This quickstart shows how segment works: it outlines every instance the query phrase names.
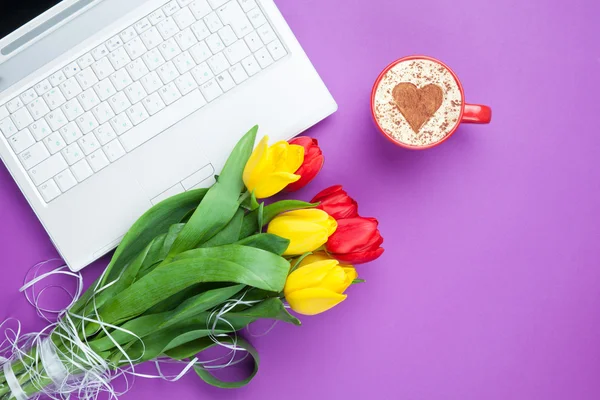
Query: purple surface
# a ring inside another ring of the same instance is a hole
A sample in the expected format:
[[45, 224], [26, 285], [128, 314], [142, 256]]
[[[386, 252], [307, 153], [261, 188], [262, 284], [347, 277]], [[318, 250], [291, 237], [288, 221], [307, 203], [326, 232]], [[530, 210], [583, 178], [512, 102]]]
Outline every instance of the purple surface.
[[[300, 194], [306, 199], [328, 184], [341, 183], [359, 201], [361, 214], [379, 217], [387, 251], [379, 261], [359, 268], [368, 284], [352, 288], [347, 302], [327, 314], [303, 319], [303, 328], [278, 325], [269, 335], [253, 340], [263, 356], [260, 374], [249, 387], [234, 392], [210, 388], [191, 374], [178, 383], [138, 380], [133, 390], [122, 399], [335, 399], [364, 397], [386, 399], [600, 399], [600, 280], [599, 167], [600, 136], [597, 127], [600, 57], [599, 3], [592, 0], [559, 1], [329, 0], [278, 0], [279, 6], [340, 105], [339, 112], [309, 132], [318, 137], [326, 157], [326, 168], [314, 184]], [[491, 105], [495, 116], [490, 126], [462, 126], [453, 138], [440, 147], [420, 153], [398, 149], [377, 133], [370, 120], [369, 95], [373, 80], [390, 61], [415, 52], [437, 57], [452, 67], [464, 84], [467, 100]], [[28, 331], [42, 325], [18, 290], [28, 267], [57, 253], [3, 166], [0, 170], [0, 203], [1, 239], [0, 320], [11, 315], [20, 318]], [[88, 283], [107, 264], [105, 258], [83, 273]]]

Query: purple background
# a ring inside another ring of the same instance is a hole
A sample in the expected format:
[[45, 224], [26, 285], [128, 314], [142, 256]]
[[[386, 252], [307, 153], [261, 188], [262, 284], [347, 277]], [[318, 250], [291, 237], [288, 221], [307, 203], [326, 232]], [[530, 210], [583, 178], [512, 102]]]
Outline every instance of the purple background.
[[[368, 284], [352, 288], [347, 301], [329, 313], [303, 320], [303, 328], [278, 325], [269, 335], [253, 340], [262, 355], [261, 371], [251, 386], [234, 392], [210, 388], [191, 374], [176, 384], [139, 380], [125, 399], [340, 399], [345, 398], [420, 399], [600, 399], [600, 276], [599, 171], [600, 137], [598, 130], [600, 78], [600, 7], [595, 0], [554, 1], [396, 0], [277, 0], [279, 6], [340, 105], [339, 112], [309, 132], [321, 141], [327, 165], [316, 182], [300, 194], [306, 199], [328, 184], [341, 183], [359, 201], [361, 214], [379, 218], [387, 252], [379, 261], [358, 268]], [[376, 132], [370, 119], [369, 98], [372, 83], [380, 71], [393, 59], [416, 53], [431, 55], [448, 63], [462, 80], [468, 101], [491, 105], [495, 114], [490, 126], [462, 126], [454, 137], [438, 148], [416, 153], [395, 147]], [[1, 239], [0, 320], [11, 315], [22, 320], [27, 331], [39, 328], [41, 323], [18, 290], [28, 267], [57, 253], [5, 169], [0, 166], [0, 203]], [[107, 263], [106, 257], [83, 273], [88, 283]]]

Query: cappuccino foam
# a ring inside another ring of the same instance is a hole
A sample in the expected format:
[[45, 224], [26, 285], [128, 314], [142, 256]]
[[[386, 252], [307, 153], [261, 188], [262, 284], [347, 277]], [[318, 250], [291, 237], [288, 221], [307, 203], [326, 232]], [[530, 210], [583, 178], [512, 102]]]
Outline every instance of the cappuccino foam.
[[[463, 100], [458, 84], [450, 71], [442, 65], [432, 61], [423, 59], [414, 59], [400, 62], [388, 71], [381, 80], [375, 94], [374, 105], [375, 116], [382, 130], [391, 137], [405, 144], [413, 146], [426, 146], [438, 142], [447, 136], [455, 127], [459, 123], [458, 119], [460, 115]], [[393, 98], [393, 90], [399, 83], [411, 83], [420, 88], [433, 84], [442, 89], [443, 93], [443, 100], [441, 105], [429, 119], [415, 132], [401, 112]]]

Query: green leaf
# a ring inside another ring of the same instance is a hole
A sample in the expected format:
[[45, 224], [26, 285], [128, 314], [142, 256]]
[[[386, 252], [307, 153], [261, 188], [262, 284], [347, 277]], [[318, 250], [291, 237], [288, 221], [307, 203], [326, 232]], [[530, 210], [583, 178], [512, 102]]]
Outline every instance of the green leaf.
[[256, 248], [262, 249], [281, 256], [285, 251], [288, 247], [290, 242], [289, 239], [283, 238], [274, 234], [264, 233], [253, 235], [243, 239], [237, 242], [237, 244]]
[[234, 243], [238, 241], [244, 217], [244, 211], [239, 208], [235, 215], [227, 225], [219, 232], [214, 236], [199, 246], [202, 247], [214, 247]]
[[289, 269], [289, 262], [274, 254], [263, 250], [245, 246], [235, 245], [226, 245], [221, 247], [194, 249], [181, 254], [168, 264], [159, 266], [109, 301], [99, 311], [102, 320], [108, 323], [117, 324], [130, 319], [138, 315], [167, 298], [195, 284], [205, 282], [228, 282], [242, 284], [270, 291], [278, 292], [282, 290], [286, 280]]
[[240, 236], [240, 238], [244, 238], [259, 232], [262, 228], [278, 215], [284, 212], [302, 209], [313, 208], [319, 205], [316, 203], [310, 203], [294, 200], [286, 200], [282, 201], [276, 202], [264, 207], [262, 220], [262, 224], [260, 227], [258, 222], [259, 210], [255, 210], [249, 213], [245, 216]]
[[258, 128], [257, 125], [245, 134], [234, 148], [225, 165], [217, 181], [209, 190], [200, 204], [175, 241], [166, 259], [172, 258], [176, 255], [193, 248], [206, 241], [216, 234], [233, 218], [239, 207], [239, 196], [244, 187], [242, 176], [245, 166], [252, 152]]
[[352, 283], [352, 285], [364, 283], [367, 281], [364, 279], [354, 279]]

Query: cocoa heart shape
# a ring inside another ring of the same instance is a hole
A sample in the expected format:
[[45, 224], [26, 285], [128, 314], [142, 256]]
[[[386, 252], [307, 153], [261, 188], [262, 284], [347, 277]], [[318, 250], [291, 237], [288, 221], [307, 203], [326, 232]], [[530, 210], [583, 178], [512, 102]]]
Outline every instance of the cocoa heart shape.
[[442, 89], [438, 86], [434, 84], [429, 84], [420, 88], [411, 83], [403, 82], [394, 87], [392, 94], [394, 102], [415, 133], [418, 133], [422, 126], [432, 117], [442, 104], [444, 94]]

